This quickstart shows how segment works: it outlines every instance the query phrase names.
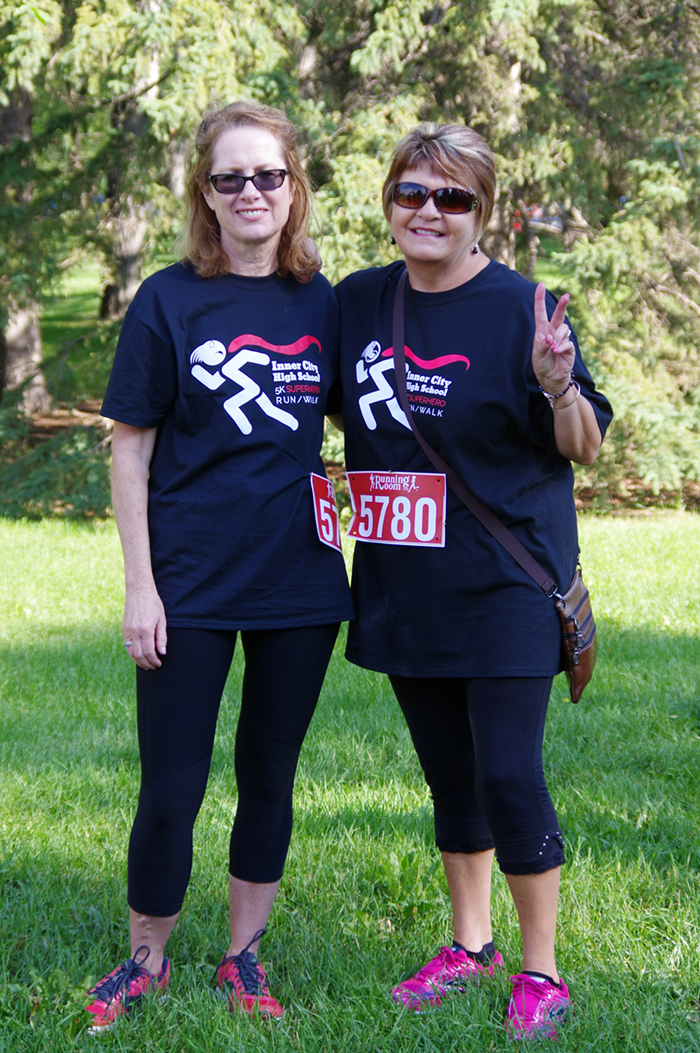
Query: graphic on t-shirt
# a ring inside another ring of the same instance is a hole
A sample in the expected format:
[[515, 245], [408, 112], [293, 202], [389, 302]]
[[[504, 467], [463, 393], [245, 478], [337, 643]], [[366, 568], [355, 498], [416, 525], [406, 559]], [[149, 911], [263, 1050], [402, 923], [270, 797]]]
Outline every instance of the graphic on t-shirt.
[[[385, 403], [392, 417], [399, 423], [410, 430], [410, 426], [394, 392], [384, 374], [394, 368], [393, 347], [382, 351], [380, 342], [373, 340], [366, 346], [356, 364], [356, 379], [360, 385], [371, 379], [376, 387], [359, 397], [358, 404], [368, 430], [376, 430], [377, 422], [372, 406], [376, 403]], [[460, 354], [445, 354], [431, 360], [421, 359], [407, 346], [405, 352], [407, 358], [420, 367], [431, 372], [429, 376], [413, 372], [406, 361], [406, 383], [409, 402], [412, 406], [412, 412], [442, 417], [452, 380], [434, 371], [444, 366], [461, 362], [468, 371], [470, 364], [469, 359]], [[382, 363], [379, 358], [388, 359]]]
[[366, 425], [371, 430], [376, 430], [377, 422], [371, 407], [375, 403], [386, 403], [392, 417], [403, 426], [410, 430], [410, 425], [404, 413], [392, 388], [383, 375], [394, 367], [393, 358], [385, 363], [375, 361], [381, 354], [381, 344], [377, 341], [371, 341], [365, 348], [356, 364], [356, 378], [359, 385], [370, 379], [375, 383], [375, 389], [361, 396], [358, 401], [359, 407]]
[[272, 375], [275, 386], [275, 401], [276, 405], [302, 403], [317, 404], [319, 400], [321, 379], [320, 371], [317, 364], [307, 359], [290, 362], [278, 362], [273, 358], [271, 363]]
[[[294, 415], [274, 404], [258, 383], [245, 370], [246, 366], [272, 366], [272, 377], [276, 382], [284, 369], [286, 378], [296, 381], [303, 366], [303, 380], [315, 382], [285, 386], [289, 393], [281, 398], [281, 388], [275, 387], [276, 402], [296, 403], [302, 401], [316, 403], [320, 392], [320, 373], [317, 365], [309, 361], [279, 364], [264, 351], [256, 351], [246, 344], [264, 348], [282, 356], [297, 356], [314, 344], [321, 350], [320, 342], [314, 337], [307, 335], [288, 345], [275, 345], [254, 334], [245, 334], [232, 340], [227, 350], [219, 340], [211, 339], [198, 346], [190, 355], [191, 375], [211, 391], [216, 391], [228, 380], [238, 385], [240, 390], [225, 400], [222, 407], [245, 435], [252, 433], [253, 424], [241, 407], [254, 401], [266, 415], [294, 431], [298, 429], [299, 423]], [[220, 367], [213, 372], [205, 367]]]

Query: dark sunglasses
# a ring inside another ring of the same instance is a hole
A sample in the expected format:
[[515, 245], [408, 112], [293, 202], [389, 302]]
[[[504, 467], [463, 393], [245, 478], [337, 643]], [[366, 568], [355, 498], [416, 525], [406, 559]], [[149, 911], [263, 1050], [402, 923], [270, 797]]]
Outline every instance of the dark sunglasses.
[[445, 187], [429, 191], [425, 186], [411, 182], [400, 182], [394, 187], [393, 196], [393, 202], [404, 208], [413, 209], [419, 209], [432, 197], [437, 210], [447, 214], [461, 214], [469, 212], [475, 209], [477, 204], [477, 197], [474, 193], [458, 188]]
[[209, 174], [209, 180], [216, 191], [221, 194], [231, 195], [240, 193], [247, 182], [251, 181], [256, 188], [261, 191], [271, 191], [281, 187], [288, 172], [285, 168], [274, 170], [263, 170], [252, 176], [246, 177], [240, 174], [228, 173], [213, 175]]

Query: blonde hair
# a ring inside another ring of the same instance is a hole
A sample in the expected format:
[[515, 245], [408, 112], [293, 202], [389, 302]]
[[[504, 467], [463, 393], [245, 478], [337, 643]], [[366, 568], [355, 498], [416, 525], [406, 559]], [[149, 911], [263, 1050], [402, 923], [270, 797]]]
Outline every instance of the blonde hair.
[[496, 183], [495, 161], [493, 153], [483, 137], [467, 126], [455, 124], [440, 124], [425, 122], [413, 129], [399, 141], [394, 151], [390, 168], [383, 187], [383, 208], [388, 221], [391, 216], [394, 188], [405, 171], [427, 164], [435, 173], [454, 180], [477, 195], [476, 216], [476, 242], [480, 239], [488, 224], [494, 207]]
[[186, 177], [187, 222], [184, 237], [184, 253], [199, 275], [206, 278], [221, 276], [230, 272], [230, 262], [221, 243], [219, 222], [205, 200], [202, 189], [209, 175], [214, 146], [223, 132], [236, 127], [259, 127], [271, 133], [280, 145], [294, 190], [288, 219], [282, 231], [279, 244], [277, 274], [283, 277], [291, 275], [301, 282], [308, 282], [320, 268], [319, 262], [306, 246], [312, 203], [312, 187], [299, 159], [296, 129], [281, 110], [251, 101], [240, 101], [206, 112], [194, 139], [194, 156]]

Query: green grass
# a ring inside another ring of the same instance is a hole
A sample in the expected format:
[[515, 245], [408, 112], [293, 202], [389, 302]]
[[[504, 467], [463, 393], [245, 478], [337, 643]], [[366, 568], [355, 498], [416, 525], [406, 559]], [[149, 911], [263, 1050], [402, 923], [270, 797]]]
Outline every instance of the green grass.
[[[166, 1006], [149, 1002], [114, 1032], [96, 1039], [85, 1034], [81, 1011], [84, 989], [126, 956], [125, 848], [138, 786], [132, 671], [120, 642], [121, 566], [115, 526], [0, 521], [0, 878], [0, 1053], [100, 1050], [212, 1053], [437, 1053], [510, 1049], [501, 1027], [508, 994], [507, 976], [464, 996], [454, 996], [438, 1011], [418, 1017], [393, 1006], [387, 991], [450, 936], [449, 905], [433, 842], [430, 804], [408, 735], [385, 678], [345, 664], [340, 641], [300, 764], [295, 803], [295, 833], [282, 887], [261, 952], [275, 994], [288, 1008], [284, 1020], [274, 1024], [234, 1017], [210, 995], [212, 971], [226, 945], [226, 868], [229, 827], [236, 800], [232, 764], [241, 663], [237, 655], [226, 691], [208, 794], [196, 830], [196, 862], [182, 918], [169, 944], [175, 974]], [[575, 1002], [575, 1018], [556, 1048], [582, 1053], [700, 1051], [700, 585], [700, 518], [683, 513], [634, 518], [583, 518], [583, 563], [600, 627], [601, 653], [596, 674], [579, 707], [568, 704], [558, 683], [550, 712], [545, 763], [567, 841], [569, 861], [564, 871], [558, 957]], [[511, 971], [519, 968], [519, 935], [504, 880], [498, 873], [493, 887], [496, 940]]]

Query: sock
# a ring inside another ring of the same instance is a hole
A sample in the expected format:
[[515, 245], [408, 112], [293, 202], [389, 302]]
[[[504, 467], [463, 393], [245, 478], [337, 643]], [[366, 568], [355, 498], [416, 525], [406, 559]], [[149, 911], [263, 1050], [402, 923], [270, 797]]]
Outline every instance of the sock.
[[555, 982], [552, 977], [541, 972], [529, 970], [522, 970], [523, 974], [527, 975], [539, 982], [548, 982], [554, 986], [561, 990], [561, 982]]
[[474, 960], [481, 964], [490, 964], [493, 960], [495, 953], [495, 945], [492, 941], [483, 945], [481, 951], [470, 951], [454, 939], [451, 950], [461, 950]]

